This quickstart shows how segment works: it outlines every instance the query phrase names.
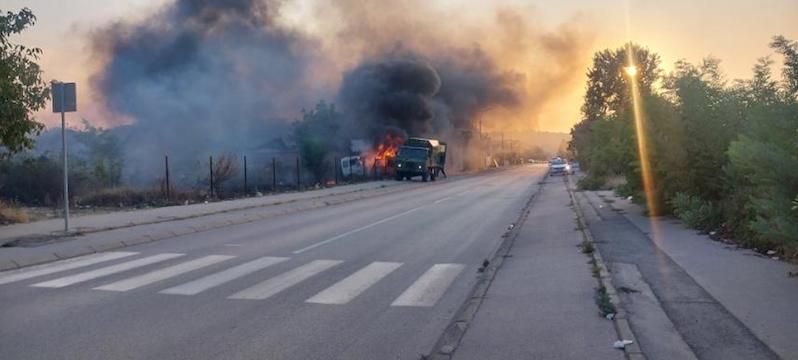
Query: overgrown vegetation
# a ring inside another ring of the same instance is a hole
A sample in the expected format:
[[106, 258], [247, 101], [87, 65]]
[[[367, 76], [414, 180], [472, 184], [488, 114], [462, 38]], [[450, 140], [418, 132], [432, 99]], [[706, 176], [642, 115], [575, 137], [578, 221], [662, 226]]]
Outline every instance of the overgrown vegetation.
[[606, 181], [604, 177], [591, 173], [581, 178], [577, 183], [577, 187], [581, 190], [588, 190], [593, 191], [601, 189], [601, 187], [605, 185]]
[[600, 312], [603, 317], [607, 316], [609, 314], [615, 314], [617, 311], [610, 299], [606, 289], [604, 286], [601, 286], [596, 289], [595, 301], [598, 307]]
[[671, 201], [674, 215], [681, 219], [687, 226], [692, 228], [707, 231], [719, 228], [722, 222], [722, 216], [720, 208], [716, 205], [712, 203], [679, 191]]
[[584, 254], [588, 255], [592, 255], [594, 253], [595, 249], [593, 243], [587, 240], [583, 240], [579, 245], [580, 251]]
[[6, 203], [0, 200], [0, 225], [4, 225], [18, 223], [27, 223], [29, 220], [27, 213], [17, 207]]
[[[572, 130], [571, 150], [589, 174], [580, 185], [584, 188], [595, 188], [605, 176], [622, 175], [628, 182], [618, 193], [653, 202], [660, 214], [673, 213], [691, 227], [707, 231], [719, 230], [725, 236], [760, 250], [775, 249], [788, 256], [798, 257], [798, 212], [795, 208], [798, 195], [798, 43], [777, 35], [769, 45], [782, 61], [781, 77], [774, 75], [772, 69], [775, 60], [765, 56], [754, 65], [752, 79], [728, 81], [722, 73], [719, 59], [708, 58], [697, 64], [678, 60], [672, 72], [664, 75], [659, 67], [659, 55], [637, 45], [596, 53], [589, 75], [582, 120]], [[623, 71], [630, 53], [636, 65], [645, 147], [649, 157], [654, 191], [649, 198], [644, 197], [631, 92], [631, 78]]]

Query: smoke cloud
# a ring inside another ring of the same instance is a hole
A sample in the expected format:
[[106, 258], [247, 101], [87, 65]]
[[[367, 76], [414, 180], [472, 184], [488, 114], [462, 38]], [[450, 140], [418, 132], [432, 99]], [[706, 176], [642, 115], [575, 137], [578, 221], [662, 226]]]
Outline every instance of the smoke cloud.
[[491, 59], [477, 49], [471, 51], [454, 49], [437, 54], [428, 59], [419, 54], [396, 51], [369, 59], [344, 75], [339, 95], [339, 101], [344, 111], [354, 123], [354, 129], [366, 129], [371, 134], [387, 127], [400, 128], [414, 136], [435, 136], [451, 130], [472, 130], [472, 122], [480, 110], [493, 106], [516, 107], [520, 102], [520, 84], [518, 75], [500, 72]]
[[512, 8], [497, 5], [467, 29], [453, 11], [434, 7], [421, 0], [383, 3], [348, 0], [312, 3], [311, 10], [302, 19], [313, 23], [313, 27], [285, 15], [294, 2], [265, 0], [175, 0], [141, 21], [118, 21], [94, 32], [90, 40], [99, 64], [92, 80], [101, 101], [111, 113], [132, 119], [133, 123], [116, 130], [126, 145], [126, 175], [148, 178], [161, 169], [161, 153], [177, 159], [172, 163], [190, 166], [211, 153], [251, 153], [275, 149], [274, 138], [288, 138], [293, 120], [302, 108], [310, 108], [321, 99], [334, 100], [343, 114], [343, 136], [354, 138], [378, 136], [385, 129], [399, 129], [410, 135], [445, 137], [476, 129], [478, 120], [484, 119], [486, 129], [533, 128], [559, 91], [574, 84], [582, 75], [582, 64], [588, 53], [590, 39], [575, 20], [551, 32], [543, 31], [535, 18], [520, 15]]
[[118, 131], [126, 146], [127, 174], [152, 178], [152, 168], [161, 169], [161, 154], [168, 154], [175, 159], [174, 163], [190, 167], [201, 157], [220, 152], [241, 153], [263, 145], [288, 128], [285, 116], [293, 115], [316, 96], [304, 84], [306, 71], [315, 55], [313, 42], [297, 33], [274, 25], [273, 4], [252, 0], [178, 0], [141, 23], [116, 23], [93, 34], [94, 51], [105, 58], [105, 63], [93, 80], [110, 111], [135, 119], [134, 124]]

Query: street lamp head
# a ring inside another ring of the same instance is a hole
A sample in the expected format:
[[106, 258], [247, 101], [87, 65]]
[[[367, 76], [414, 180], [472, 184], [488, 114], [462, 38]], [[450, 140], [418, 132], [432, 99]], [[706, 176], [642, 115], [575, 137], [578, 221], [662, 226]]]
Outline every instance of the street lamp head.
[[629, 65], [631, 66], [624, 67], [624, 72], [625, 70], [626, 74], [632, 77], [635, 77], [637, 74], [637, 70], [636, 66], [632, 65]]

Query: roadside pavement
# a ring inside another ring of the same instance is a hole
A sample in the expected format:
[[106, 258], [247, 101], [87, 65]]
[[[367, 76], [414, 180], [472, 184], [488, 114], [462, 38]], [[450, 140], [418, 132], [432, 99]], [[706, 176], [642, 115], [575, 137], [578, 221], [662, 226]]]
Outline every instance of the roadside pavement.
[[487, 292], [485, 298], [453, 355], [455, 359], [624, 359], [624, 352], [612, 347], [617, 338], [613, 322], [602, 317], [594, 300], [598, 282], [591, 274], [588, 257], [581, 253], [577, 246], [582, 240], [582, 234], [576, 227], [574, 210], [569, 207], [570, 201], [563, 179], [548, 177], [533, 204], [526, 220], [519, 230], [508, 256], [504, 260]]
[[[184, 219], [230, 211], [274, 205], [302, 200], [313, 199], [342, 194], [410, 184], [393, 181], [378, 181], [347, 185], [308, 191], [287, 193], [242, 199], [186, 205], [182, 205], [81, 216], [70, 218], [70, 225], [72, 233], [87, 233], [132, 226]], [[22, 238], [41, 237], [49, 237], [63, 235], [64, 225], [63, 218], [58, 218], [22, 224], [17, 224], [0, 227], [0, 245]]]
[[676, 219], [663, 217], [651, 219], [643, 216], [641, 207], [608, 191], [596, 192], [576, 192], [577, 199], [600, 252], [609, 266], [615, 286], [619, 291], [623, 306], [627, 310], [630, 324], [638, 339], [641, 349], [649, 359], [691, 358], [708, 359], [798, 359], [798, 283], [798, 278], [788, 276], [788, 271], [795, 271], [795, 266], [764, 257], [752, 251], [714, 241], [707, 236], [685, 228]]

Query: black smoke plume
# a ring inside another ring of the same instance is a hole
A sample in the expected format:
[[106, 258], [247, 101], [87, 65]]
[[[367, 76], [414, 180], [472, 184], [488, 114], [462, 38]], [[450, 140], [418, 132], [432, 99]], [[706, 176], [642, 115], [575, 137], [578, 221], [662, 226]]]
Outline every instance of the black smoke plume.
[[476, 115], [480, 110], [493, 106], [515, 106], [519, 100], [519, 76], [499, 71], [493, 62], [478, 49], [470, 50], [447, 49], [429, 58], [407, 51], [387, 53], [365, 61], [344, 75], [338, 98], [342, 108], [352, 123], [354, 129], [364, 129], [370, 137], [388, 128], [399, 128], [414, 136], [436, 136], [452, 130], [473, 130]]

